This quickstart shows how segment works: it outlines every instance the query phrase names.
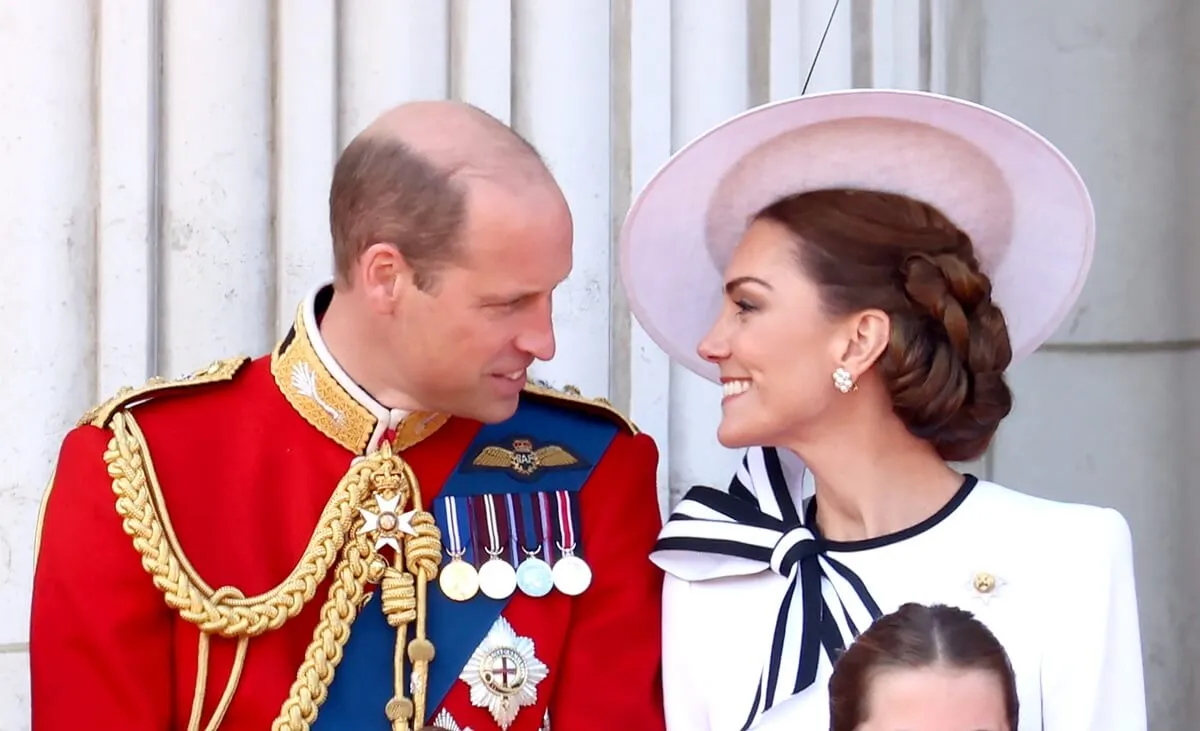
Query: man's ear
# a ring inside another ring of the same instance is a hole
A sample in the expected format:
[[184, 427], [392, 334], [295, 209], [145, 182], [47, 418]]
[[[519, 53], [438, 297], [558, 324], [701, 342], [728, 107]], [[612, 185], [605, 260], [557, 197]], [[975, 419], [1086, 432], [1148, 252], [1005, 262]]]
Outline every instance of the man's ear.
[[389, 243], [376, 243], [367, 247], [359, 258], [358, 275], [358, 284], [372, 307], [381, 313], [389, 313], [398, 308], [407, 291], [413, 288], [414, 272], [397, 248]]

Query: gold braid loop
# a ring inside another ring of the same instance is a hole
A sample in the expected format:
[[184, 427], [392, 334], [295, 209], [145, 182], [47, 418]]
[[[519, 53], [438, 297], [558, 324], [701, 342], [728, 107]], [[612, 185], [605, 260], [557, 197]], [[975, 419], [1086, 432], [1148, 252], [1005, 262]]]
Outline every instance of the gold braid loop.
[[268, 592], [254, 597], [240, 597], [235, 591], [218, 594], [201, 579], [184, 556], [167, 514], [162, 493], [141, 431], [130, 412], [118, 412], [111, 420], [113, 436], [104, 455], [125, 533], [129, 535], [155, 585], [165, 596], [166, 603], [187, 621], [197, 625], [202, 632], [231, 638], [252, 637], [282, 626], [287, 620], [296, 616], [313, 597], [341, 549], [362, 496], [369, 491], [370, 463], [358, 462], [341, 481], [321, 514], [320, 521], [297, 565], [286, 580]]
[[382, 582], [382, 606], [389, 625], [395, 628], [411, 623], [416, 617], [417, 603], [414, 576], [391, 566], [385, 570]]
[[365, 590], [369, 559], [374, 552], [367, 537], [360, 536], [346, 545], [327, 599], [322, 608], [321, 619], [314, 631], [314, 636], [306, 651], [304, 660], [290, 689], [288, 698], [271, 727], [272, 731], [308, 731], [317, 716], [318, 708], [325, 700], [337, 666], [342, 659], [344, 647], [349, 638], [350, 628], [357, 616]]
[[438, 574], [442, 555], [441, 533], [432, 514], [426, 511], [419, 511], [412, 517], [411, 524], [418, 535], [406, 538], [405, 547], [406, 568], [413, 575], [423, 575], [427, 582], [435, 580]]

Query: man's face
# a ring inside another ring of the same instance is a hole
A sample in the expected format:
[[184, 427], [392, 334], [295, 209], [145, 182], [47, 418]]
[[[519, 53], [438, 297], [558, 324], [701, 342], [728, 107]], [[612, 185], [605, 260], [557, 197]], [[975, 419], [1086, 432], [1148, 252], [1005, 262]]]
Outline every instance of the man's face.
[[407, 278], [388, 335], [390, 350], [404, 366], [404, 390], [426, 408], [494, 424], [514, 414], [531, 362], [550, 359], [556, 350], [551, 318], [551, 291], [568, 276], [572, 265], [572, 225], [569, 211], [558, 189], [509, 191], [486, 181], [471, 181], [459, 259], [435, 272], [433, 286], [422, 292]]

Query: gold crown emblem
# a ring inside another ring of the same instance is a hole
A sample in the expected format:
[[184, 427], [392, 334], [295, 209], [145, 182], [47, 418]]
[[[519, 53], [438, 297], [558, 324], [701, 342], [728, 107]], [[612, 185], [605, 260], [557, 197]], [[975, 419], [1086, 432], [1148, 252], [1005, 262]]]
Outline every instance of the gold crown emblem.
[[394, 456], [388, 443], [384, 442], [377, 455], [382, 458], [378, 465], [371, 471], [369, 479], [374, 492], [397, 492], [406, 493], [410, 486], [403, 464], [399, 458]]

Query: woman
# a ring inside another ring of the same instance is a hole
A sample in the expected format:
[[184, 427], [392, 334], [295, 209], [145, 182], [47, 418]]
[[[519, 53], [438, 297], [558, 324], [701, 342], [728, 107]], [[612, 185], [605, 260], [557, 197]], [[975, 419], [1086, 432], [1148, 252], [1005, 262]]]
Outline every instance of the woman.
[[[930, 93], [860, 90], [808, 96], [751, 110], [707, 133], [675, 155], [636, 199], [621, 235], [621, 272], [632, 310], [651, 337], [674, 359], [724, 388], [718, 438], [726, 447], [749, 448], [729, 489], [694, 488], [666, 523], [653, 558], [664, 570], [664, 686], [670, 730], [828, 729], [827, 683], [835, 657], [873, 620], [907, 602], [942, 603], [974, 610], [1004, 643], [1014, 661], [1023, 714], [1020, 731], [1144, 731], [1146, 719], [1129, 527], [1115, 510], [1043, 500], [955, 470], [948, 463], [980, 458], [1012, 405], [1004, 371], [1046, 341], [1075, 302], [1091, 260], [1094, 233], [1091, 200], [1075, 169], [1051, 144], [1018, 123], [984, 107]], [[805, 500], [803, 479], [787, 480], [779, 453], [803, 463], [816, 493]]]
[[962, 609], [940, 605], [929, 607], [909, 602], [894, 613], [877, 620], [838, 660], [829, 684], [831, 731], [1017, 731], [1019, 703], [1012, 667], [1003, 647], [986, 626]]

